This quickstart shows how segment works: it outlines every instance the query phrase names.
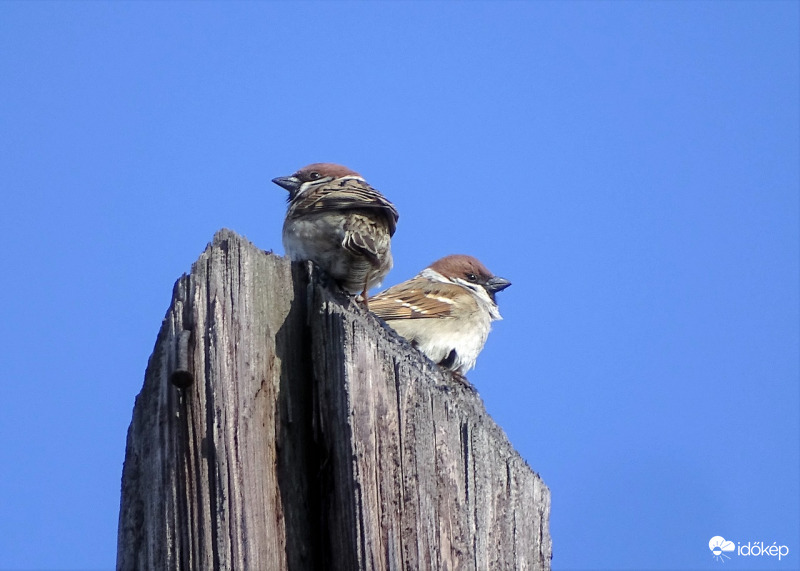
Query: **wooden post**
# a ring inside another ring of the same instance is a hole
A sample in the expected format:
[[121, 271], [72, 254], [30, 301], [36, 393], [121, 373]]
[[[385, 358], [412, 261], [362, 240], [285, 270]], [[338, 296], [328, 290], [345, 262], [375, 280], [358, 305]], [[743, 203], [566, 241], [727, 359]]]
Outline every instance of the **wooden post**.
[[294, 263], [265, 252], [229, 230], [221, 230], [187, 275], [179, 278], [133, 411], [123, 469], [117, 564], [118, 570], [165, 569], [341, 570], [370, 569], [549, 569], [551, 554], [549, 528], [550, 490], [511, 447], [502, 430], [489, 418], [478, 395], [450, 378], [374, 317], [344, 295], [309, 263]]

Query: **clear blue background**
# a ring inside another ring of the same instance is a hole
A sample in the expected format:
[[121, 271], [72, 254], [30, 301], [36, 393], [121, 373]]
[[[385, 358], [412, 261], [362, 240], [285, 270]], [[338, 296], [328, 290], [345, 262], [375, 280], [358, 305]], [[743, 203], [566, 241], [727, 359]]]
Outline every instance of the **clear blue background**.
[[339, 162], [357, 170], [396, 204], [402, 216], [393, 245], [397, 264], [384, 285], [403, 281], [445, 253], [471, 253], [514, 285], [498, 297], [503, 315], [470, 377], [513, 444], [552, 489], [553, 569], [721, 569], [707, 546], [711, 536], [789, 546], [787, 559], [733, 557], [723, 568], [800, 568], [800, 414], [798, 348], [800, 129], [800, 15], [797, 2], [341, 3], [158, 3], [4, 2], [0, 4], [0, 229], [0, 286], [4, 298], [0, 320], [0, 569], [108, 569], [114, 567], [120, 476], [132, 406], [176, 279], [190, 267], [217, 229], [229, 226], [263, 248], [282, 252], [280, 237], [286, 192], [269, 181], [316, 160]]

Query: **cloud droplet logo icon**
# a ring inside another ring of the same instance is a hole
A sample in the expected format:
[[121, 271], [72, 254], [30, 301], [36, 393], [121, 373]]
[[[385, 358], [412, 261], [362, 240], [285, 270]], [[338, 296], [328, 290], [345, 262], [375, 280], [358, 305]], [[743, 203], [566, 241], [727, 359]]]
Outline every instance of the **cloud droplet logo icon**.
[[735, 544], [731, 541], [726, 541], [722, 536], [714, 536], [709, 541], [709, 548], [712, 552], [714, 560], [725, 562], [723, 558], [730, 559], [730, 556], [726, 555], [725, 552], [730, 552], [735, 550]]

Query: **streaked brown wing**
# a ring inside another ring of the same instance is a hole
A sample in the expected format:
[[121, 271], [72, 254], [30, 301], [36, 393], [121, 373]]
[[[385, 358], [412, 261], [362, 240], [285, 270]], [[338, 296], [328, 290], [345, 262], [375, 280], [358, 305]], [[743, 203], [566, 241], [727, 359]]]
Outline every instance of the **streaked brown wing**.
[[365, 182], [355, 179], [348, 179], [343, 181], [334, 181], [316, 189], [298, 203], [297, 208], [301, 210], [331, 209], [338, 210], [359, 209], [364, 210], [377, 209], [383, 212], [389, 224], [389, 231], [390, 235], [394, 234], [399, 215], [394, 205], [380, 193]]
[[449, 317], [454, 305], [430, 296], [436, 292], [431, 288], [417, 288], [407, 289], [396, 286], [369, 299], [369, 309], [385, 320], [400, 319], [417, 319]]
[[368, 217], [357, 213], [352, 213], [347, 218], [344, 224], [345, 235], [342, 244], [343, 248], [357, 255], [367, 257], [373, 266], [378, 267], [381, 262], [381, 258], [388, 248], [390, 241], [383, 224], [377, 224]]

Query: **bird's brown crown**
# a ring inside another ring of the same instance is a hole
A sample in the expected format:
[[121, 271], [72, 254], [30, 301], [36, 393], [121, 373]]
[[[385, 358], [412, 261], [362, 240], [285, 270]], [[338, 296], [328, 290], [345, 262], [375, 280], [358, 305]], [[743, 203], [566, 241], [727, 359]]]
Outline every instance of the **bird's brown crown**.
[[361, 175], [345, 166], [333, 163], [314, 163], [300, 169], [293, 175], [303, 182], [306, 182], [326, 177], [339, 178], [347, 176], [356, 176], [361, 177]]
[[494, 276], [479, 260], [471, 256], [457, 254], [444, 257], [431, 264], [430, 268], [444, 276], [450, 278], [456, 277], [463, 278], [469, 275], [479, 276], [483, 282]]

